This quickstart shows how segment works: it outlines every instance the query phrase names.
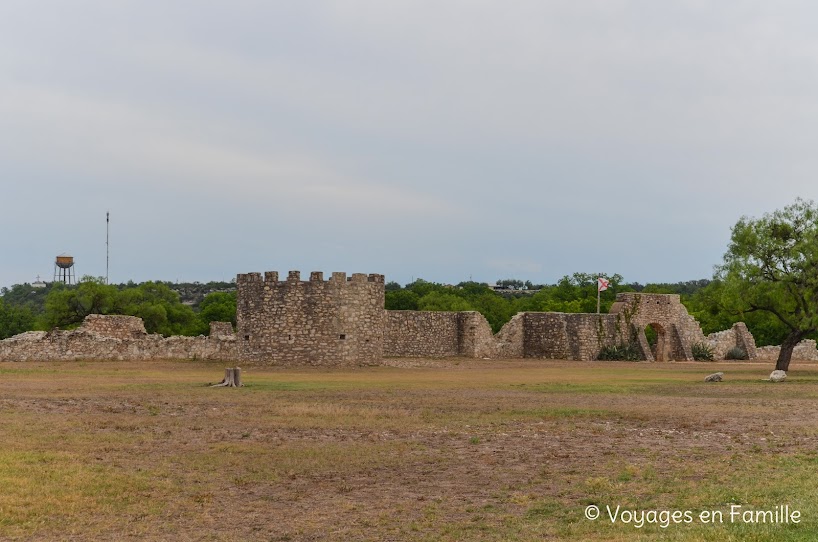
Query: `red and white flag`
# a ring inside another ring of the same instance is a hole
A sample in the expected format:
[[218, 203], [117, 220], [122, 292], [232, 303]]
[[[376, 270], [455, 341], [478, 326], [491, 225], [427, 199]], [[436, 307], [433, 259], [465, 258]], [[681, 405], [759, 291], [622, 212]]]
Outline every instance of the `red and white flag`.
[[607, 290], [609, 286], [609, 281], [604, 278], [600, 277], [598, 279], [598, 292], [601, 292]]

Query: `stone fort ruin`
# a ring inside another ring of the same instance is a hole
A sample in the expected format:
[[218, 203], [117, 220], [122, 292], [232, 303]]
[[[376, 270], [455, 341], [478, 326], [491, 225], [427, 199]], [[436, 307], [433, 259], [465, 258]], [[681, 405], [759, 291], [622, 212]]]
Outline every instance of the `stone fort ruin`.
[[[237, 278], [237, 331], [229, 323], [213, 322], [209, 337], [164, 337], [147, 334], [140, 319], [134, 317], [90, 315], [78, 329], [70, 331], [28, 332], [0, 342], [0, 361], [98, 359], [215, 359], [285, 366], [300, 365], [335, 366], [380, 364], [384, 357], [420, 357], [523, 358], [595, 360], [603, 347], [626, 343], [636, 344], [643, 359], [651, 361], [693, 360], [692, 346], [697, 343], [710, 344], [718, 356], [737, 345], [755, 359], [757, 350], [752, 336], [743, 324], [707, 337], [682, 304], [678, 295], [619, 293], [609, 314], [579, 314], [527, 312], [517, 314], [495, 335], [486, 320], [479, 312], [385, 311], [384, 275], [333, 273], [327, 281], [321, 272], [310, 273], [309, 280], [302, 281], [299, 271], [290, 271], [283, 281], [276, 272], [239, 274]], [[655, 334], [655, 342], [649, 344], [646, 331], [649, 326]]]
[[384, 275], [354, 273], [348, 279], [345, 273], [334, 272], [327, 282], [319, 271], [311, 273], [308, 281], [301, 281], [299, 271], [290, 271], [285, 281], [279, 281], [278, 272], [266, 272], [263, 279], [259, 273], [240, 274], [237, 278], [237, 335], [241, 344], [242, 356], [246, 359], [285, 365], [306, 361], [318, 365], [377, 363], [383, 357], [384, 287]]

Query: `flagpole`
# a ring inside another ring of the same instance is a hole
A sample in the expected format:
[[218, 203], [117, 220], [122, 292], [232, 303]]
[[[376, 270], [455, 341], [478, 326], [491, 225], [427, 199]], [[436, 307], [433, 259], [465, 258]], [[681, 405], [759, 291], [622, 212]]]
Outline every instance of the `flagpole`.
[[597, 284], [597, 314], [600, 314], [600, 293], [599, 284]]
[[109, 216], [110, 212], [106, 212], [106, 272], [105, 285], [109, 284], [109, 221], [110, 223]]

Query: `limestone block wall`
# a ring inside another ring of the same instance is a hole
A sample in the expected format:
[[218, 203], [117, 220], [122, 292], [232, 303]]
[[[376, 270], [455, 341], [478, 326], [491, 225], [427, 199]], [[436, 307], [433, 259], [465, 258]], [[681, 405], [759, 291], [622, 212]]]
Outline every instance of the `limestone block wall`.
[[425, 311], [386, 311], [386, 318], [384, 332], [384, 355], [398, 357], [445, 357], [462, 356], [476, 358], [493, 358], [496, 354], [495, 340], [490, 326], [483, 315], [476, 311], [453, 312]]
[[459, 323], [461, 336], [460, 343], [460, 355], [475, 358], [491, 358], [498, 357], [499, 353], [498, 348], [499, 348], [498, 339], [494, 335], [490, 325], [484, 316], [477, 311], [459, 312]]
[[752, 335], [744, 322], [739, 322], [733, 325], [733, 329], [735, 336], [736, 346], [743, 349], [748, 355], [748, 359], [752, 360], [757, 358], [757, 349], [753, 335]]
[[285, 281], [278, 281], [278, 272], [266, 272], [263, 279], [259, 273], [240, 274], [237, 278], [237, 336], [240, 343], [243, 358], [273, 365], [311, 364], [316, 365], [343, 365], [379, 363], [383, 355], [384, 303], [384, 275], [356, 273], [347, 278], [345, 273], [332, 273], [330, 280], [324, 281], [322, 272], [312, 272], [309, 281], [301, 281], [299, 271], [290, 271]]
[[210, 326], [209, 337], [225, 338], [235, 337], [235, 333], [231, 322], [210, 322]]
[[507, 358], [512, 359], [524, 357], [525, 324], [526, 313], [519, 313], [506, 323], [496, 335], [492, 339], [491, 347], [489, 356], [482, 355], [478, 357], [484, 357]]
[[386, 323], [384, 331], [384, 355], [399, 357], [448, 357], [460, 355], [462, 341], [460, 335], [461, 327], [459, 323], [461, 313], [455, 312], [413, 311], [386, 311]]
[[[818, 361], [818, 350], [816, 347], [816, 340], [808, 339], [802, 341], [796, 345], [793, 351], [792, 360]], [[764, 346], [762, 347], [757, 347], [757, 359], [767, 361], [776, 361], [780, 353], [780, 346]]]
[[616, 344], [625, 340], [626, 330], [615, 315], [552, 313], [530, 313], [524, 313], [524, 324], [523, 357], [532, 358], [586, 360], [595, 360], [603, 346]]
[[713, 351], [715, 360], [724, 360], [727, 352], [736, 346], [746, 352], [750, 360], [758, 358], [757, 350], [753, 336], [742, 321], [733, 325], [731, 329], [722, 331], [708, 335], [705, 342]]
[[[0, 341], [0, 361], [68, 361], [88, 359], [114, 360], [204, 359], [237, 360], [240, 354], [235, 337], [166, 337], [145, 334], [142, 319], [131, 317], [90, 315], [78, 329], [70, 331], [28, 332]], [[135, 333], [141, 326], [142, 334]], [[128, 337], [126, 331], [133, 334]]]
[[103, 336], [124, 339], [144, 337], [147, 333], [142, 319], [134, 316], [114, 315], [103, 315], [93, 314], [87, 316], [84, 320], [80, 329], [90, 333], [95, 333]]
[[533, 357], [551, 359], [575, 359], [571, 339], [568, 332], [566, 313], [525, 313], [523, 317], [523, 340], [522, 357]]

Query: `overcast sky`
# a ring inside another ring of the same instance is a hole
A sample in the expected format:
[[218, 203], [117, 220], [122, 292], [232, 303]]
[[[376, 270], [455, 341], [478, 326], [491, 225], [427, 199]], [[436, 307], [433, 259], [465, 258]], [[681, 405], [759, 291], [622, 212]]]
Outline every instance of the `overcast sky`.
[[341, 1], [3, 0], [0, 4], [0, 248], [0, 286], [53, 277], [53, 258], [64, 251], [74, 256], [78, 275], [105, 275], [105, 212], [111, 211], [110, 280], [230, 280], [237, 273], [271, 270], [377, 272], [404, 284], [417, 276], [440, 283], [512, 277], [548, 283], [575, 272], [621, 273], [626, 281], [663, 282], [708, 278], [727, 247], [731, 226], [743, 215], [756, 216], [818, 193], [818, 7], [812, 2], [602, 1], [354, 0]]

